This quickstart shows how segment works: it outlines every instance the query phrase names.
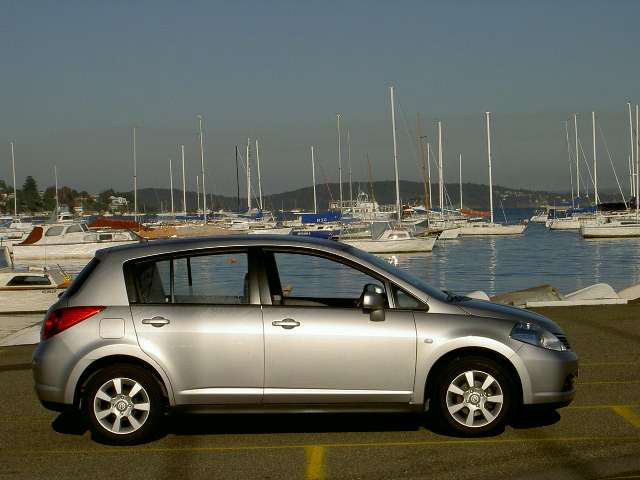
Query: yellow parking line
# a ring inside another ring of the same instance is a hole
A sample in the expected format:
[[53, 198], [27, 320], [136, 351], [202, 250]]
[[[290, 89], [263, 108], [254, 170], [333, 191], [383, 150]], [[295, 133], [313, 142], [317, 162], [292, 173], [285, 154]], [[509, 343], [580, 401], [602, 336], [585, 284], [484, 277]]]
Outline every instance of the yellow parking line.
[[628, 380], [626, 381], [594, 381], [578, 382], [578, 385], [597, 385], [618, 384], [622, 384], [620, 385], [629, 384], [640, 384], [640, 380]]
[[498, 438], [407, 441], [343, 443], [331, 443], [312, 445], [291, 444], [275, 445], [223, 446], [201, 447], [180, 447], [176, 448], [162, 447], [147, 447], [133, 448], [107, 447], [103, 448], [58, 450], [34, 449], [16, 449], [10, 450], [13, 455], [21, 454], [25, 455], [92, 454], [102, 455], [112, 453], [120, 455], [124, 453], [138, 453], [142, 454], [157, 453], [184, 453], [265, 450], [305, 449], [310, 447], [329, 448], [358, 448], [381, 447], [413, 447], [428, 446], [439, 447], [487, 445], [512, 444], [587, 442], [640, 442], [640, 435], [614, 437], [606, 436], [559, 437], [537, 438], [514, 438], [504, 439]]
[[631, 404], [627, 405], [573, 405], [562, 408], [561, 411], [570, 410], [606, 410], [611, 409], [618, 406], [620, 407], [633, 408], [640, 408], [640, 404]]
[[622, 417], [630, 423], [637, 428], [640, 428], [640, 415], [636, 414], [630, 407], [626, 406], [611, 406], [612, 411]]
[[312, 446], [306, 446], [305, 449], [306, 459], [305, 480], [324, 480], [324, 461], [325, 447], [314, 445]]
[[610, 366], [640, 366], [640, 362], [636, 361], [622, 361], [618, 362], [580, 362], [580, 368], [585, 367]]

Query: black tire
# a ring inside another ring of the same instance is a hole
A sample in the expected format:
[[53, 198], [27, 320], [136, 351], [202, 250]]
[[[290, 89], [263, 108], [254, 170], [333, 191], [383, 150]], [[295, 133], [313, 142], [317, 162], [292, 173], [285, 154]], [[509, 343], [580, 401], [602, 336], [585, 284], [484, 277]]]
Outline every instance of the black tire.
[[[432, 419], [449, 433], [464, 436], [485, 436], [501, 432], [509, 419], [513, 407], [517, 403], [515, 381], [509, 371], [499, 363], [489, 358], [478, 356], [469, 356], [455, 359], [438, 371], [432, 390], [429, 394]], [[473, 376], [474, 386], [470, 389], [464, 372], [475, 372]], [[485, 382], [490, 380], [489, 375], [495, 380], [483, 392], [481, 388]], [[460, 394], [449, 390], [451, 385], [458, 386], [465, 394]], [[488, 401], [499, 399], [501, 394], [502, 403]], [[460, 409], [450, 413], [450, 409]]]
[[[129, 445], [142, 443], [155, 438], [161, 425], [165, 409], [165, 400], [158, 382], [154, 376], [146, 370], [136, 365], [124, 364], [117, 364], [99, 371], [91, 377], [86, 386], [83, 401], [83, 414], [92, 433], [94, 439], [101, 442], [116, 445]], [[114, 400], [115, 404], [96, 397], [102, 387], [102, 396], [107, 391], [106, 395], [115, 397], [117, 393], [113, 379], [119, 379], [122, 401]], [[101, 421], [96, 414], [96, 410], [105, 412], [110, 409], [114, 412], [119, 411], [118, 406], [125, 409], [122, 414], [110, 413]], [[120, 433], [115, 433], [109, 430], [105, 424], [115, 423], [118, 416], [121, 416], [118, 426]], [[133, 388], [136, 383], [142, 387], [133, 397], [126, 396]]]

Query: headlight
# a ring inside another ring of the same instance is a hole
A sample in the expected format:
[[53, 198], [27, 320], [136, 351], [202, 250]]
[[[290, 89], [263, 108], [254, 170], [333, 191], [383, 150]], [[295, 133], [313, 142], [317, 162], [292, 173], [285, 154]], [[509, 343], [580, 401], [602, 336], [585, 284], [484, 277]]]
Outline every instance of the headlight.
[[562, 343], [558, 337], [550, 332], [541, 327], [528, 323], [521, 322], [515, 325], [510, 333], [510, 337], [516, 340], [536, 346], [557, 351], [565, 351], [569, 349]]

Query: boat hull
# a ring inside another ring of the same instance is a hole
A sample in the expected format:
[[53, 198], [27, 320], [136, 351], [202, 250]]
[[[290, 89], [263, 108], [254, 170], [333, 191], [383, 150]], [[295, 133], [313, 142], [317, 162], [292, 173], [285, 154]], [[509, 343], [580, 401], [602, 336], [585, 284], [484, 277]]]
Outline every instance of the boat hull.
[[590, 226], [582, 226], [580, 232], [583, 238], [629, 238], [640, 237], [640, 224], [635, 224], [627, 225], [621, 224], [623, 225], [612, 225]]
[[46, 312], [52, 304], [58, 300], [58, 295], [65, 289], [51, 288], [35, 288], [31, 289], [0, 290], [0, 313], [25, 313]]
[[439, 240], [450, 240], [459, 238], [459, 237], [461, 233], [461, 228], [453, 228], [449, 229], [446, 229], [441, 232], [438, 237]]
[[49, 245], [29, 244], [25, 245], [19, 244], [15, 244], [10, 248], [13, 255], [14, 261], [27, 260], [40, 260], [92, 258], [98, 250], [121, 245], [134, 244], [139, 241], [106, 241], [104, 242], [92, 242], [72, 244], [47, 244]]
[[519, 225], [485, 224], [475, 225], [471, 225], [460, 227], [460, 235], [466, 236], [471, 235], [518, 235], [523, 233], [526, 228], [526, 225]]
[[431, 252], [435, 246], [436, 237], [429, 237], [427, 238], [413, 238], [405, 240], [372, 240], [368, 239], [358, 240], [343, 240], [342, 242], [370, 253], [386, 254], [387, 253], [406, 253]]

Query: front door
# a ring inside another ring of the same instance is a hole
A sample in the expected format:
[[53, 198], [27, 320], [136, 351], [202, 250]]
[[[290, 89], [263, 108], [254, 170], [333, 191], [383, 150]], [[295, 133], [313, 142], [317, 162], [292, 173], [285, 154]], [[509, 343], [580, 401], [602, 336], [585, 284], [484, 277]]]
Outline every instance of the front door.
[[137, 300], [131, 307], [140, 347], [163, 367], [172, 384], [177, 404], [207, 404], [230, 403], [256, 404], [261, 402], [264, 373], [263, 334], [261, 308], [258, 301], [252, 304], [247, 251], [228, 252], [168, 258], [145, 261], [134, 266], [132, 274], [136, 284]]
[[415, 373], [416, 343], [415, 323], [411, 312], [386, 309], [385, 321], [372, 321], [369, 313], [358, 307], [358, 302], [365, 285], [373, 283], [385, 288], [384, 282], [335, 258], [290, 251], [265, 251], [265, 265], [270, 269], [269, 282], [272, 305], [262, 306], [265, 335], [265, 403], [332, 403], [336, 402], [357, 403], [408, 403], [412, 397]]

